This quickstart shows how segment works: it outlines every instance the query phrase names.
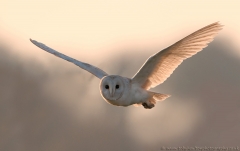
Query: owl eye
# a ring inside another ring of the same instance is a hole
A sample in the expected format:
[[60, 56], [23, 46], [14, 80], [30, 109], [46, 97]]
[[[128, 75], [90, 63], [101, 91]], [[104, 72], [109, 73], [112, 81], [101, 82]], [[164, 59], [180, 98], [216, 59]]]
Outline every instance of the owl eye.
[[119, 87], [119, 85], [116, 85], [115, 88], [118, 89]]
[[105, 85], [105, 88], [108, 89], [109, 89], [109, 85]]

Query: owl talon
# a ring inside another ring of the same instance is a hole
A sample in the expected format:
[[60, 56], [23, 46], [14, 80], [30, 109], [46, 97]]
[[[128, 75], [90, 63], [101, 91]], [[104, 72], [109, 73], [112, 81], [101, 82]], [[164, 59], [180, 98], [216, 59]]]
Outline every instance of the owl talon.
[[146, 109], [150, 109], [154, 107], [156, 105], [152, 104], [148, 104], [144, 102], [143, 104], [142, 102], [143, 107]]

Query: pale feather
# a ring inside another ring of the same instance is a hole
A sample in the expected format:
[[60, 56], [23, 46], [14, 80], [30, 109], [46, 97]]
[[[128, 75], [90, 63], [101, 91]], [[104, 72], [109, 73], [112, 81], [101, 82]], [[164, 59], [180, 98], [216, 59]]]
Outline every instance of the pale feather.
[[91, 73], [100, 79], [103, 77], [109, 75], [106, 73], [102, 70], [94, 66], [87, 63], [82, 62], [65, 55], [49, 47], [42, 43], [38, 42], [35, 40], [30, 39], [31, 42], [38, 47], [58, 57], [73, 63], [83, 69]]
[[221, 25], [217, 22], [212, 24], [211, 24], [191, 34], [179, 41], [165, 49], [157, 53], [149, 58], [135, 75], [132, 79], [132, 82], [135, 83], [139, 84], [145, 89], [149, 89], [154, 87], [164, 82], [182, 62], [183, 60], [188, 58], [194, 55], [198, 52], [200, 51], [207, 46], [207, 44], [211, 42], [216, 34], [222, 29], [222, 25]]

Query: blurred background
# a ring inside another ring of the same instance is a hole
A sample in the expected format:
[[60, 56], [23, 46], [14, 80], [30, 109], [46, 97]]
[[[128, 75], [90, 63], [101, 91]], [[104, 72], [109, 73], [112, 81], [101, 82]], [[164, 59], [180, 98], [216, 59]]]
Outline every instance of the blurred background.
[[[187, 146], [232, 147], [239, 146], [240, 138], [240, 37], [240, 1], [234, 0], [227, 1], [215, 0], [209, 1], [205, 0], [157, 1], [143, 1], [139, 0], [127, 1], [116, 1], [108, 0], [104, 1], [92, 0], [88, 1], [76, 0], [69, 1], [57, 0], [10, 0], [6, 1], [0, 0], [0, 131], [0, 151], [20, 151], [33, 150], [38, 151], [49, 150], [53, 151], [100, 150], [110, 150], [119, 151], [126, 150], [151, 151], [160, 150], [162, 146], [169, 147]], [[159, 102], [152, 110], [147, 110], [142, 107], [118, 107], [110, 105], [104, 101], [100, 95], [98, 87], [100, 80], [78, 67], [45, 52], [30, 43], [29, 38], [35, 39], [63, 53], [85, 62], [95, 65], [110, 74], [117, 74], [131, 78], [138, 70], [149, 56], [170, 45], [191, 33], [203, 27], [217, 21], [225, 25], [223, 29], [211, 44], [201, 52], [182, 63], [165, 83], [153, 89], [153, 91], [172, 95], [167, 101]]]

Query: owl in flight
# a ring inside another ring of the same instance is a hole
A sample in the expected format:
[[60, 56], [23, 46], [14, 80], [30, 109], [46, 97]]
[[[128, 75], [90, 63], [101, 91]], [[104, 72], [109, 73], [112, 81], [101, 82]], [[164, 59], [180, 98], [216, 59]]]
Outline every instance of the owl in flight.
[[76, 60], [61, 53], [43, 44], [31, 39], [30, 40], [33, 44], [42, 49], [56, 56], [73, 63], [83, 69], [89, 72], [95, 76], [100, 79], [100, 91], [103, 98], [109, 103], [113, 105], [119, 106], [140, 105], [147, 109], [150, 109], [154, 107], [157, 101], [162, 101], [169, 97], [170, 95], [149, 91], [150, 88], [154, 88], [158, 85], [163, 83], [182, 62], [184, 60], [194, 55], [200, 51], [208, 45], [213, 39], [216, 34], [222, 29], [222, 25], [216, 22], [198, 30], [182, 39], [170, 46], [158, 52], [147, 59], [147, 60], [135, 75], [131, 78], [124, 77], [117, 75], [109, 75], [102, 70], [92, 65]]

